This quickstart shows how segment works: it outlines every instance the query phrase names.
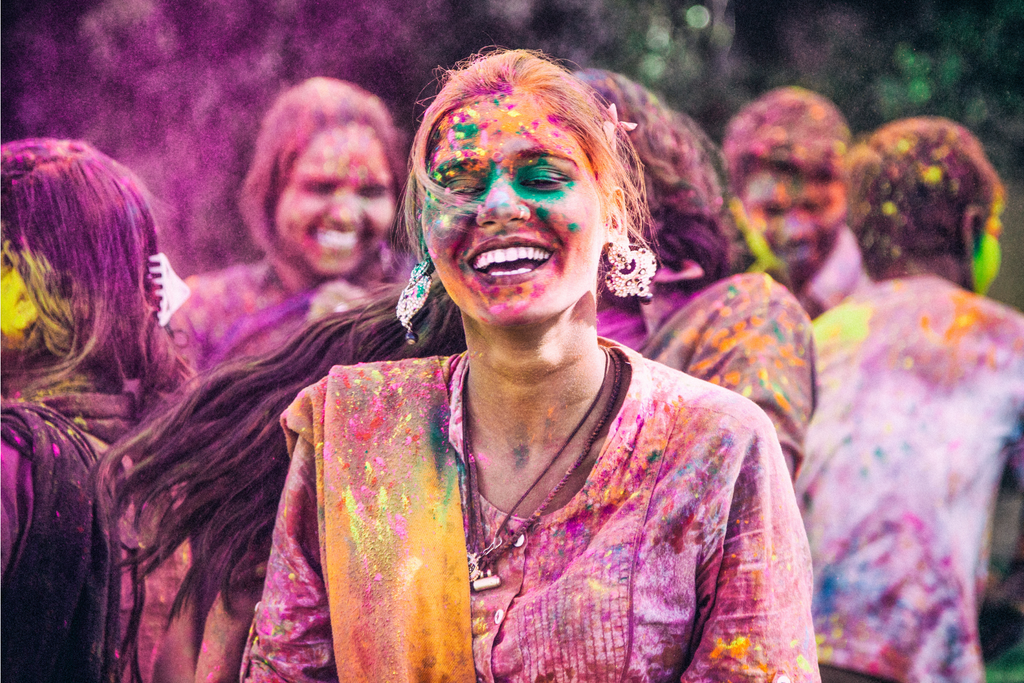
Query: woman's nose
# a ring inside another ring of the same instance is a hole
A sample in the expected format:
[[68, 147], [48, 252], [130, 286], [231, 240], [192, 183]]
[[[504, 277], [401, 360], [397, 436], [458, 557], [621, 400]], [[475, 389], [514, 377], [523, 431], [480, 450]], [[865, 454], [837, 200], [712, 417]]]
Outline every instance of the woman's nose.
[[477, 225], [485, 226], [497, 223], [503, 224], [516, 220], [526, 220], [529, 216], [529, 209], [523, 201], [519, 198], [511, 184], [506, 180], [498, 180], [488, 189], [478, 210], [477, 217]]
[[329, 200], [327, 213], [330, 219], [336, 222], [343, 223], [353, 223], [358, 212], [358, 197], [349, 192], [338, 191], [332, 194]]

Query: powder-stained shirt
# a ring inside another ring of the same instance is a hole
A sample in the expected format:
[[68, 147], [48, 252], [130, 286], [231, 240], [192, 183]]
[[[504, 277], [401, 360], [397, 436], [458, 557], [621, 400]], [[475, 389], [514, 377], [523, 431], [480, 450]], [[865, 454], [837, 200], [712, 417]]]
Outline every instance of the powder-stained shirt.
[[696, 377], [737, 392], [753, 401], [768, 414], [775, 426], [790, 472], [795, 476], [803, 462], [805, 432], [814, 410], [814, 351], [810, 320], [796, 299], [787, 289], [764, 274], [740, 274], [721, 280], [699, 292], [662, 324], [640, 349], [644, 356]]
[[812, 549], [815, 577], [814, 611], [820, 662], [902, 682], [972, 683], [985, 680], [977, 630], [978, 602], [987, 564], [987, 523], [1001, 475], [1009, 458], [1019, 475], [1024, 475], [1024, 453], [1020, 444], [1024, 405], [1024, 315], [933, 276], [922, 276], [871, 284], [815, 322], [820, 402], [807, 434], [807, 461], [796, 487]]
[[362, 298], [364, 291], [340, 280], [295, 294], [286, 290], [269, 262], [265, 260], [257, 263], [236, 265], [217, 272], [191, 276], [186, 281], [191, 291], [189, 298], [172, 321], [172, 328], [184, 334], [184, 352], [198, 370], [204, 370], [231, 358], [271, 353], [281, 347], [310, 319], [338, 310], [346, 310]]
[[[805, 537], [778, 442], [764, 413], [743, 397], [618, 348], [627, 357], [633, 371], [626, 398], [584, 487], [562, 508], [547, 514], [500, 558], [495, 567], [501, 586], [471, 595], [472, 649], [479, 681], [764, 681], [819, 681], [810, 612], [810, 566]], [[257, 613], [246, 673], [250, 681], [337, 680], [317, 520], [319, 513], [313, 447], [295, 451], [278, 515], [262, 604]], [[469, 363], [464, 355], [451, 360], [449, 442], [462, 456], [462, 386]], [[485, 530], [493, 533], [503, 513], [483, 502]], [[325, 444], [324, 453], [348, 452], [344, 447]]]

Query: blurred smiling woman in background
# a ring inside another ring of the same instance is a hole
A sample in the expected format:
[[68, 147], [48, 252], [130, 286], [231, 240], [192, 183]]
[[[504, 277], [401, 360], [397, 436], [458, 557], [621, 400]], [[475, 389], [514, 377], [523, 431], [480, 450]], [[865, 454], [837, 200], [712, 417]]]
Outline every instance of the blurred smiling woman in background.
[[273, 351], [282, 346], [309, 318], [352, 307], [368, 290], [395, 277], [400, 269], [387, 245], [395, 215], [396, 182], [404, 173], [404, 148], [386, 108], [377, 97], [352, 84], [318, 76], [288, 90], [279, 97], [265, 117], [256, 144], [255, 155], [243, 187], [240, 209], [254, 239], [264, 250], [267, 258], [255, 264], [236, 265], [215, 273], [195, 276], [187, 281], [194, 292], [177, 324], [188, 334], [188, 351], [198, 369], [205, 369], [232, 357]]

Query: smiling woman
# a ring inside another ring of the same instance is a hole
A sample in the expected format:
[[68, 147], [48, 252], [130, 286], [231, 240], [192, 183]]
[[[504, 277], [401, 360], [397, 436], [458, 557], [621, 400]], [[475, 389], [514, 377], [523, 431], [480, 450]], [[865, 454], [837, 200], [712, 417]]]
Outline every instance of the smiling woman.
[[559, 66], [532, 52], [498, 51], [471, 60], [450, 73], [424, 118], [414, 142], [405, 207], [406, 223], [423, 257], [398, 309], [411, 331], [433, 271], [461, 311], [468, 351], [457, 356], [333, 368], [327, 378], [303, 391], [283, 416], [292, 456], [243, 675], [248, 680], [514, 681], [697, 680], [818, 681], [810, 619], [808, 549], [777, 438], [768, 418], [745, 398], [662, 366], [596, 335], [596, 293], [601, 272], [620, 294], [646, 294], [654, 266], [639, 237], [646, 205], [633, 151], [614, 112], [600, 106], [592, 90]]
[[257, 143], [253, 162], [244, 184], [240, 207], [255, 241], [264, 249], [267, 258], [255, 264], [243, 264], [188, 280], [194, 294], [175, 322], [188, 335], [188, 350], [198, 368], [205, 369], [232, 357], [276, 350], [311, 317], [350, 308], [370, 289], [393, 278], [397, 264], [387, 245], [395, 215], [396, 182], [404, 172], [399, 136], [381, 100], [352, 84], [326, 78], [312, 78], [282, 94], [265, 117]]

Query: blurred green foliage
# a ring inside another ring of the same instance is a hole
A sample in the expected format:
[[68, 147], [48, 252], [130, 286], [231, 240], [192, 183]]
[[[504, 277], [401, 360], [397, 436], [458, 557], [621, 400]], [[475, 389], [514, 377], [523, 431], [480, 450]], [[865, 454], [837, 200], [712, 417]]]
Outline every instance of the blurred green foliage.
[[995, 166], [1005, 176], [1024, 178], [1024, 0], [986, 3], [904, 3], [903, 13], [884, 12], [863, 3], [813, 5], [797, 2], [784, 9], [773, 9], [767, 25], [774, 51], [757, 59], [744, 50], [760, 37], [736, 35], [737, 12], [757, 11], [752, 2], [739, 6], [719, 0], [707, 0], [706, 5], [645, 0], [608, 0], [621, 34], [593, 57], [604, 66], [631, 75], [665, 96], [668, 102], [694, 115], [718, 140], [729, 117], [746, 101], [773, 87], [796, 84], [818, 91], [836, 102], [856, 132], [867, 132], [892, 119], [925, 115], [945, 116], [965, 124], [983, 140]]

